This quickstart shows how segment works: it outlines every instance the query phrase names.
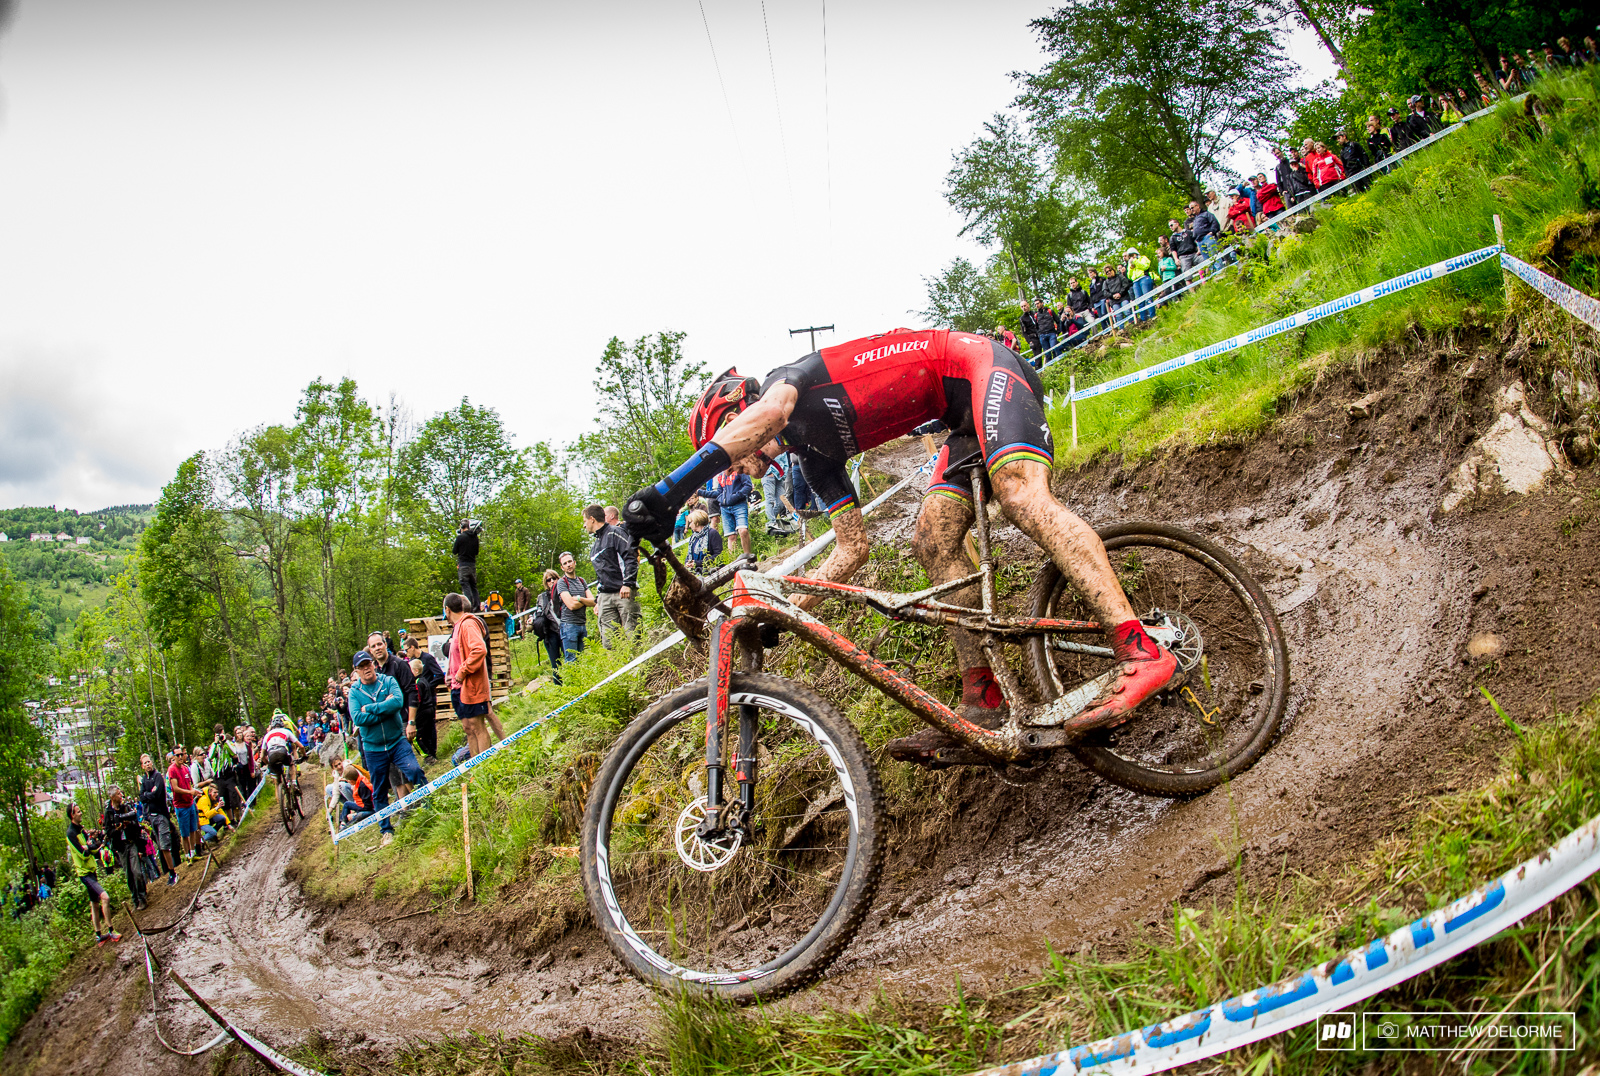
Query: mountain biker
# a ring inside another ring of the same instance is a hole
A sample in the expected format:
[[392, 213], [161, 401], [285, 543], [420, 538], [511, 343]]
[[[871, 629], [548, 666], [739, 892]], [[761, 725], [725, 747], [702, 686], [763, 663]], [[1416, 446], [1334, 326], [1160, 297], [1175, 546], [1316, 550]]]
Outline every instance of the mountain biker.
[[280, 710], [274, 710], [268, 730], [260, 742], [258, 757], [265, 761], [271, 774], [275, 778], [282, 776], [283, 766], [290, 766], [288, 780], [291, 787], [298, 789], [297, 762], [304, 757], [304, 749], [298, 741], [298, 733], [291, 719]]
[[[912, 550], [934, 585], [971, 574], [962, 543], [975, 518], [967, 462], [981, 459], [995, 495], [1011, 520], [1049, 554], [1107, 626], [1119, 673], [1108, 689], [1064, 727], [1077, 733], [1118, 723], [1147, 698], [1168, 686], [1178, 669], [1174, 656], [1150, 638], [1130, 607], [1097, 534], [1053, 496], [1048, 486], [1053, 447], [1037, 374], [1012, 351], [987, 338], [961, 332], [896, 330], [821, 350], [771, 372], [762, 384], [731, 369], [711, 382], [692, 412], [689, 431], [698, 451], [663, 480], [634, 494], [624, 516], [634, 536], [659, 543], [670, 537], [675, 512], [707, 478], [729, 468], [760, 477], [784, 447], [798, 456], [805, 479], [828, 507], [838, 542], [814, 577], [843, 583], [866, 562], [870, 545], [846, 467], [848, 459], [939, 418], [951, 431], [939, 454], [916, 525]], [[963, 681], [962, 718], [995, 729], [1006, 716], [1005, 700], [983, 653], [969, 632], [951, 627]], [[956, 742], [941, 730], [930, 728], [888, 745], [893, 758], [928, 763]], [[975, 605], [977, 586], [956, 592], [952, 600]], [[823, 598], [805, 594], [795, 604], [809, 609]]]

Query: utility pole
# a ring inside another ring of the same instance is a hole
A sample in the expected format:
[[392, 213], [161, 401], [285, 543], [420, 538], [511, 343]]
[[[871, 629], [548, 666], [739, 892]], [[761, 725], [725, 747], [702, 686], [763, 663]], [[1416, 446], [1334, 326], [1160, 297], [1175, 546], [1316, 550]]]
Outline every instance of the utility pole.
[[831, 324], [826, 326], [814, 326], [805, 328], [789, 330], [789, 335], [793, 336], [799, 334], [806, 333], [810, 335], [811, 350], [814, 352], [817, 350], [815, 342], [815, 334], [820, 331], [833, 331], [836, 327]]

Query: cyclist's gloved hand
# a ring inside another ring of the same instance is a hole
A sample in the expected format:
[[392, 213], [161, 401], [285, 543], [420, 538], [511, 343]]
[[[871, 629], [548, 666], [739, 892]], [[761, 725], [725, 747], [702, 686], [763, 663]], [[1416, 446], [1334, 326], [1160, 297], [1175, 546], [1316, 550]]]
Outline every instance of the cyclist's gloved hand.
[[652, 486], [645, 486], [629, 498], [622, 513], [624, 522], [635, 540], [648, 540], [657, 546], [671, 539], [676, 512], [667, 502], [664, 496]]

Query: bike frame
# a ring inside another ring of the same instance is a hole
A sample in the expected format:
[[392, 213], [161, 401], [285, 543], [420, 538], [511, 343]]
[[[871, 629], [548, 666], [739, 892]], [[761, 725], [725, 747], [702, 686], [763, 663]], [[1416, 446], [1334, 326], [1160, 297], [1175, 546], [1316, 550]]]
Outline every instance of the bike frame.
[[[1083, 683], [1044, 707], [1024, 704], [1015, 674], [998, 650], [1003, 640], [1037, 636], [1102, 633], [1099, 622], [999, 615], [994, 561], [989, 536], [982, 464], [971, 467], [979, 571], [914, 593], [889, 592], [799, 576], [773, 577], [747, 570], [737, 572], [723, 618], [711, 626], [706, 748], [708, 813], [701, 827], [707, 835], [725, 827], [723, 742], [728, 728], [729, 688], [737, 645], [758, 662], [762, 647], [756, 637], [764, 624], [788, 631], [922, 718], [996, 763], [1014, 762], [1038, 751], [1066, 745], [1070, 736], [1055, 726], [1084, 709], [1116, 672]], [[789, 600], [789, 592], [829, 596], [871, 608], [892, 620], [957, 627], [975, 634], [1010, 708], [1002, 728], [993, 731], [971, 723], [912, 681]], [[742, 706], [734, 768], [741, 813], [754, 810], [756, 767], [753, 751], [756, 707]], [[937, 598], [976, 583], [980, 586], [981, 608], [951, 605]], [[1111, 648], [1079, 643], [1057, 643], [1065, 648], [1111, 658]]]

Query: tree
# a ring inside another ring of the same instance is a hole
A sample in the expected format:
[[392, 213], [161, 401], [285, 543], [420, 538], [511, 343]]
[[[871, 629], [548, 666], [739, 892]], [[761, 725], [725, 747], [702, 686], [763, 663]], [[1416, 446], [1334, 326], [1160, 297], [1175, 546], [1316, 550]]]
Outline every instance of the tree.
[[290, 429], [279, 425], [260, 427], [238, 438], [222, 456], [218, 468], [229, 494], [229, 506], [245, 537], [237, 553], [256, 562], [268, 583], [275, 626], [271, 663], [271, 693], [275, 706], [291, 706], [289, 674], [290, 620], [290, 566], [296, 551], [298, 531], [295, 525], [294, 502], [296, 483], [294, 435]]
[[1226, 172], [1222, 161], [1231, 148], [1246, 139], [1272, 140], [1298, 93], [1289, 87], [1295, 69], [1275, 37], [1271, 11], [1241, 0], [1074, 0], [1054, 13], [1031, 23], [1053, 60], [1043, 71], [1021, 77], [1025, 90], [1018, 102], [1031, 112], [1033, 123], [1055, 143], [1059, 170], [1090, 185], [1114, 206], [1140, 180], [1153, 179], [1183, 198], [1203, 199], [1203, 177]]
[[710, 372], [701, 363], [690, 363], [682, 354], [683, 331], [662, 331], [627, 344], [613, 336], [602, 355], [594, 385], [598, 399], [597, 430], [579, 436], [575, 446], [579, 465], [589, 473], [594, 490], [601, 498], [619, 502], [646, 483], [655, 482], [695, 450], [687, 435], [687, 416]]
[[51, 654], [46, 641], [46, 627], [34, 615], [20, 585], [0, 559], [0, 653], [5, 657], [0, 663], [0, 802], [17, 828], [31, 869], [37, 867], [29, 826], [32, 782], [40, 776], [46, 744], [43, 732], [34, 721], [23, 701], [36, 696], [43, 685]]
[[448, 544], [460, 521], [475, 517], [483, 506], [515, 482], [525, 479], [528, 473], [522, 454], [513, 448], [500, 416], [492, 407], [475, 407], [464, 397], [456, 408], [433, 416], [421, 428], [417, 437], [399, 452], [398, 479], [419, 528], [437, 543]]
[[1010, 283], [1007, 272], [999, 266], [1003, 257], [998, 255], [990, 261], [988, 270], [980, 270], [965, 258], [957, 257], [939, 276], [923, 278], [929, 307], [914, 313], [930, 325], [971, 332], [1004, 324], [1015, 326], [1018, 306], [1007, 294]]
[[335, 589], [336, 549], [344, 526], [359, 507], [364, 475], [363, 468], [373, 455], [373, 432], [377, 419], [358, 394], [357, 383], [347, 377], [335, 385], [317, 378], [306, 388], [296, 412], [294, 434], [297, 501], [306, 512], [301, 521], [313, 537], [320, 555], [321, 600], [326, 614], [326, 648], [331, 666], [337, 667], [340, 660], [339, 621]]
[[1094, 233], [1093, 216], [1085, 200], [1064, 198], [1059, 180], [1049, 175], [1039, 159], [1038, 146], [1024, 134], [1016, 120], [999, 112], [985, 124], [985, 134], [954, 156], [954, 165], [946, 175], [945, 198], [967, 222], [959, 234], [970, 234], [987, 246], [998, 245], [1011, 271], [1020, 303], [1030, 293], [1058, 291], [1064, 261], [1090, 241]]

